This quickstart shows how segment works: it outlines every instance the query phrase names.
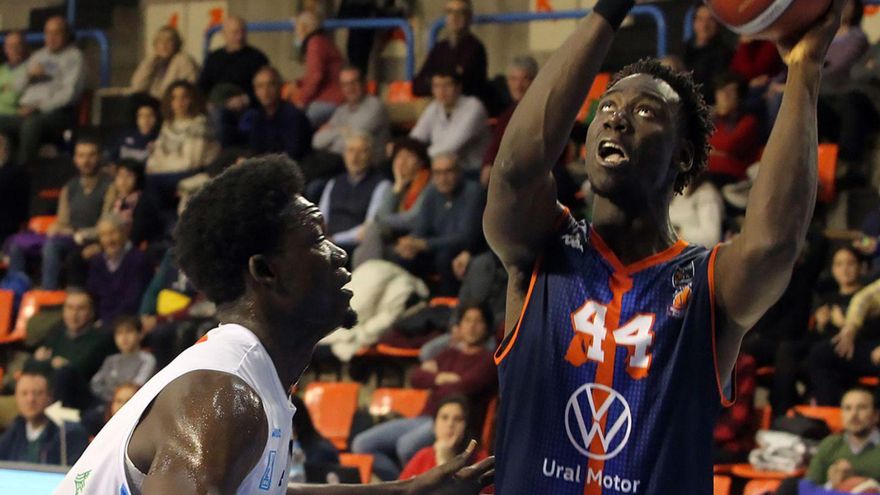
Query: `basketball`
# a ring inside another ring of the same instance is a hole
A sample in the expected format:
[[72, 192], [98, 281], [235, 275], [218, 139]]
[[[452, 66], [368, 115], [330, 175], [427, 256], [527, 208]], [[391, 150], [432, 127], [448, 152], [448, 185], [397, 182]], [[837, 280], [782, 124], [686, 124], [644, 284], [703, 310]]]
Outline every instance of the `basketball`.
[[717, 18], [730, 29], [739, 34], [748, 36], [776, 41], [801, 32], [811, 25], [830, 8], [832, 0], [704, 0], [707, 5]]

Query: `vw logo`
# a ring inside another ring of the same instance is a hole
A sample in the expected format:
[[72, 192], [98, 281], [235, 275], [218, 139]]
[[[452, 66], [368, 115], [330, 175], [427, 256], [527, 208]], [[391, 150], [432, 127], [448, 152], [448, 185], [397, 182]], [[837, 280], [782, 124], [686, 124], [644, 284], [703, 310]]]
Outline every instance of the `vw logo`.
[[[589, 383], [582, 386], [575, 391], [568, 401], [565, 413], [566, 432], [571, 443], [580, 453], [593, 460], [606, 460], [616, 457], [627, 444], [632, 428], [632, 413], [629, 405], [622, 395], [609, 387], [593, 383]], [[598, 436], [601, 452], [591, 451], [590, 446]], [[605, 430], [600, 426], [603, 419], [605, 420]]]

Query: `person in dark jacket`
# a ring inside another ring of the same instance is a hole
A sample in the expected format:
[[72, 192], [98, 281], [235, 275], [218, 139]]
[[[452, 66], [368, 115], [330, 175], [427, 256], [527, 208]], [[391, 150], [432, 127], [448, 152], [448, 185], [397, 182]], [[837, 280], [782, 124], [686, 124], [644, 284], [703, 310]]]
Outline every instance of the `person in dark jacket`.
[[248, 141], [249, 149], [256, 154], [275, 153], [284, 153], [294, 160], [300, 160], [310, 152], [313, 132], [311, 124], [304, 112], [292, 104], [281, 99], [282, 78], [278, 70], [270, 66], [265, 66], [255, 74], [253, 82], [259, 106], [248, 111], [241, 120], [241, 131], [249, 136]]
[[[11, 425], [0, 438], [0, 461], [23, 462], [39, 464], [72, 465], [87, 448], [88, 440], [84, 429], [78, 423], [65, 423], [64, 432], [46, 416], [45, 410], [53, 400], [48, 378], [40, 373], [26, 371], [22, 373], [16, 383], [15, 398], [18, 414]], [[62, 433], [65, 437], [65, 455], [61, 456]]]

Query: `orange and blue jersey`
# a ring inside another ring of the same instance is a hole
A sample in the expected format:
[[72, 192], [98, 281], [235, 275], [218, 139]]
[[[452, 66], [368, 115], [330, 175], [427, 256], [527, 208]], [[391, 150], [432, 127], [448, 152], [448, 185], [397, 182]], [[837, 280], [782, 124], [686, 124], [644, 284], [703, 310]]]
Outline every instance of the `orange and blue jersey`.
[[634, 264], [623, 265], [591, 227], [565, 213], [558, 230], [535, 265], [519, 324], [496, 351], [502, 397], [497, 420], [496, 487], [500, 495], [552, 494], [557, 495], [667, 495], [671, 494], [710, 495], [713, 489], [712, 457], [713, 427], [721, 405], [728, 402], [715, 358], [713, 266], [716, 252], [680, 241], [666, 250]]

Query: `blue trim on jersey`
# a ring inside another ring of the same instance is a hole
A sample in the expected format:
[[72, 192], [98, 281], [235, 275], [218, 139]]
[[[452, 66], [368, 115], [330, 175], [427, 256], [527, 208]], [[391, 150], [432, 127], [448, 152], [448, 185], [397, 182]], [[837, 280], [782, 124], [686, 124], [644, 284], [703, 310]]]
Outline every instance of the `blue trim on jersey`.
[[274, 463], [276, 456], [277, 450], [271, 450], [268, 455], [268, 464], [265, 470], [259, 486], [260, 489], [268, 491], [271, 487], [274, 469]]

